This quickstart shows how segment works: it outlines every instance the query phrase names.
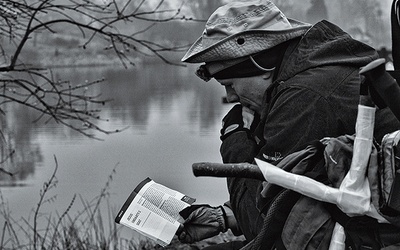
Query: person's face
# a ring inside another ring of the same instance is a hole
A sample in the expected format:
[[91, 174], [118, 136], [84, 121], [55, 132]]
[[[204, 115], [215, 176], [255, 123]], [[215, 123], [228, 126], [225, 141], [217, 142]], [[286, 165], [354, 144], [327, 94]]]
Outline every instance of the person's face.
[[223, 79], [217, 80], [220, 84], [224, 86], [226, 91], [227, 97], [227, 101], [231, 103], [236, 102], [240, 102], [242, 105], [251, 109], [258, 113], [261, 113], [261, 107], [265, 91], [271, 85], [272, 81], [273, 71], [271, 71], [259, 76], [248, 77], [244, 78], [239, 78]]

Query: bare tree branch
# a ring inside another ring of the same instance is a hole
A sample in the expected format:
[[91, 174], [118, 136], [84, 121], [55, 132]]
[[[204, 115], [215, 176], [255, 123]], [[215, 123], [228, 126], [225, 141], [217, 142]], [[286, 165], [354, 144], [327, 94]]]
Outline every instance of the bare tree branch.
[[158, 23], [177, 21], [197, 21], [181, 14], [182, 5], [173, 9], [163, 0], [156, 1], [106, 0], [68, 0], [64, 1], [52, 0], [26, 1], [3, 0], [0, 5], [0, 112], [5, 104], [11, 102], [17, 103], [39, 112], [36, 121], [43, 119], [47, 122], [54, 121], [79, 132], [86, 136], [95, 138], [93, 132], [98, 131], [106, 134], [118, 132], [121, 130], [105, 130], [97, 125], [102, 119], [99, 114], [102, 106], [110, 100], [102, 100], [100, 94], [89, 95], [88, 89], [105, 80], [99, 79], [81, 84], [74, 83], [67, 80], [60, 81], [53, 78], [51, 69], [25, 63], [22, 55], [25, 49], [30, 46], [33, 38], [46, 33], [58, 33], [59, 29], [79, 34], [84, 41], [81, 46], [84, 50], [90, 45], [97, 46], [101, 43], [105, 49], [113, 51], [124, 67], [133, 64], [136, 56], [140, 54], [147, 55], [154, 55], [167, 64], [176, 64], [164, 57], [163, 52], [170, 51], [182, 51], [187, 45], [166, 45], [161, 42], [146, 39], [143, 34], [147, 33]]

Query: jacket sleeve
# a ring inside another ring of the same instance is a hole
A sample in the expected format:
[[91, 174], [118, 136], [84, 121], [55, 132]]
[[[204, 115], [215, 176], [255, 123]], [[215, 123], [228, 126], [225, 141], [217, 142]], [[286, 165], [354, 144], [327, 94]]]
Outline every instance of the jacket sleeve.
[[[254, 238], [262, 227], [263, 221], [257, 208], [256, 203], [256, 194], [260, 192], [259, 190], [261, 183], [261, 181], [243, 178], [227, 178], [227, 185], [229, 193], [229, 206], [232, 210], [238, 224], [238, 229], [234, 232], [237, 236], [242, 233], [248, 239]], [[241, 131], [242, 132], [237, 132], [231, 135], [224, 140], [221, 145], [221, 155], [224, 163], [234, 163], [247, 162], [252, 163], [258, 151], [255, 140], [248, 136], [248, 133]]]
[[239, 131], [231, 135], [224, 140], [221, 145], [220, 150], [221, 156], [224, 163], [240, 163], [245, 162], [252, 163], [254, 160], [254, 158], [258, 153], [256, 141], [247, 135], [249, 134], [243, 131]]

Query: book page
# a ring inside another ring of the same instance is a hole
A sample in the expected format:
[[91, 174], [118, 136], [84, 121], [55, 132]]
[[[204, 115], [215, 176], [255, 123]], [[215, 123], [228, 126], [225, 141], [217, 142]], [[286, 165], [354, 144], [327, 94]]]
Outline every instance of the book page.
[[147, 178], [138, 185], [132, 193], [121, 209], [115, 221], [131, 228], [154, 240], [163, 247], [170, 243], [180, 224], [178, 220], [180, 216], [179, 212], [192, 204], [195, 200], [176, 191], [155, 182], [149, 178]]

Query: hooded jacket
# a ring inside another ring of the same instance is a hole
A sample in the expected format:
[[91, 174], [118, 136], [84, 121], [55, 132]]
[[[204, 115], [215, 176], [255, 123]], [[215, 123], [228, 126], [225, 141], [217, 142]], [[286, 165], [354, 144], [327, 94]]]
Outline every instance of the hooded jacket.
[[[326, 21], [322, 21], [313, 26], [298, 43], [294, 43], [288, 49], [283, 59], [275, 82], [267, 91], [265, 98], [265, 108], [262, 116], [263, 124], [258, 129], [257, 134], [264, 143], [261, 156], [266, 160], [273, 161], [285, 156], [289, 153], [302, 149], [311, 141], [325, 137], [335, 137], [345, 134], [355, 134], [355, 124], [359, 99], [360, 85], [359, 69], [378, 57], [376, 51], [367, 45], [353, 39], [346, 33], [336, 26]], [[379, 142], [385, 134], [396, 130], [397, 120], [390, 114], [389, 110], [381, 110], [377, 112], [375, 136]], [[381, 126], [386, 123], [392, 126]]]
[[[261, 121], [254, 134], [254, 138], [248, 137], [245, 132], [238, 132], [224, 140], [221, 146], [221, 154], [224, 162], [253, 162], [254, 157], [276, 164], [284, 157], [305, 147], [312, 141], [321, 139], [325, 137], [335, 137], [346, 134], [354, 134], [359, 99], [360, 83], [359, 71], [361, 67], [378, 58], [376, 51], [367, 45], [355, 40], [341, 29], [328, 21], [321, 21], [313, 26], [304, 36], [291, 42], [284, 55], [273, 84], [268, 88], [264, 96], [263, 111], [261, 115]], [[263, 221], [258, 204], [258, 196], [262, 182], [240, 178], [228, 178], [228, 186], [231, 206], [241, 229], [248, 241], [252, 239], [259, 233]], [[379, 142], [384, 135], [400, 128], [400, 124], [387, 108], [386, 110], [377, 110], [374, 136]]]

